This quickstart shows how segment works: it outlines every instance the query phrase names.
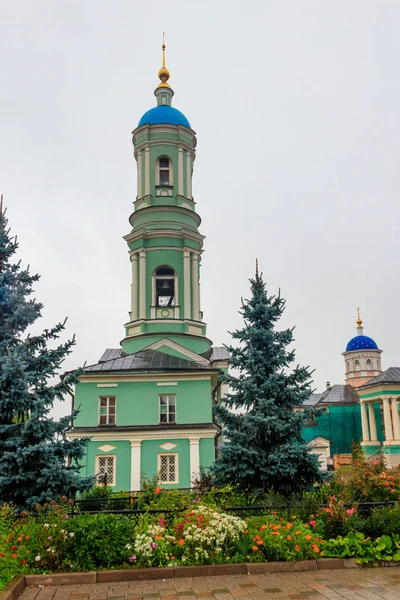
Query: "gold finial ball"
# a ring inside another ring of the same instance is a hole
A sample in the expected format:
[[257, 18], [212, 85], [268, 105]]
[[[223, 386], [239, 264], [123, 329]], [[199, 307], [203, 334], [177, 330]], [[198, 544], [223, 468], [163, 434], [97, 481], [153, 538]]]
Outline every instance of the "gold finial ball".
[[163, 83], [167, 82], [170, 77], [170, 73], [166, 67], [163, 67], [159, 70], [158, 75], [159, 78]]

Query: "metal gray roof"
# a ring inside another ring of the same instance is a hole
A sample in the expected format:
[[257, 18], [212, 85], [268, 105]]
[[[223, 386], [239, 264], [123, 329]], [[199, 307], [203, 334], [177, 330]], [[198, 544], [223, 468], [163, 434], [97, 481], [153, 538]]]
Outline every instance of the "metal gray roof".
[[84, 368], [84, 373], [98, 372], [145, 371], [192, 370], [216, 370], [215, 368], [184, 359], [154, 350], [146, 350], [133, 354], [124, 354], [118, 357], [105, 360], [104, 359], [108, 352], [116, 352], [112, 350], [108, 350], [103, 355], [98, 363]]
[[227, 348], [225, 347], [212, 347], [210, 360], [211, 362], [219, 360], [220, 361], [228, 361], [230, 358], [229, 352]]
[[321, 393], [312, 393], [309, 398], [304, 401], [303, 406], [313, 406], [317, 404], [323, 394]]
[[400, 384], [400, 367], [390, 367], [379, 375], [371, 379], [366, 383], [359, 387], [358, 389], [362, 389], [382, 384], [382, 385], [389, 384]]
[[105, 351], [99, 360], [99, 362], [103, 362], [108, 360], [112, 360], [118, 358], [123, 355], [123, 351], [119, 348], [120, 349], [106, 349]]
[[355, 404], [359, 403], [359, 398], [357, 393], [352, 386], [348, 385], [335, 384], [322, 393], [317, 405], [318, 406], [324, 405], [343, 404]]

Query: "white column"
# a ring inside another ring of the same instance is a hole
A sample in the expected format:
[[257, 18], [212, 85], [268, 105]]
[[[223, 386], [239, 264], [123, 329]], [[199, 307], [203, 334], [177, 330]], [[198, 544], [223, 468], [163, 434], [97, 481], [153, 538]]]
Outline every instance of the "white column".
[[142, 151], [138, 151], [137, 166], [137, 194], [138, 198], [142, 198], [142, 188], [143, 190], [142, 183]]
[[190, 153], [188, 150], [186, 153], [186, 180], [187, 178], [186, 196], [190, 199], [192, 199], [192, 195], [191, 176], [191, 160]]
[[150, 164], [149, 147], [145, 147], [145, 169], [144, 194], [149, 196], [150, 192]]
[[184, 283], [184, 319], [191, 319], [191, 302], [190, 293], [191, 289], [190, 274], [190, 252], [184, 249], [183, 256]]
[[139, 254], [140, 262], [140, 286], [139, 293], [140, 291], [139, 313], [139, 319], [146, 319], [146, 253], [143, 249]]
[[131, 491], [138, 491], [142, 488], [140, 487], [141, 481], [141, 446], [142, 440], [133, 440], [130, 442], [131, 446], [131, 484], [130, 482]]
[[368, 403], [369, 422], [370, 430], [370, 437], [371, 441], [377, 441], [377, 434], [376, 421], [374, 409], [374, 402], [372, 401]]
[[363, 441], [365, 442], [370, 441], [369, 435], [368, 422], [367, 414], [366, 410], [366, 406], [365, 402], [362, 401], [360, 402], [361, 406], [361, 413], [362, 427], [362, 431]]
[[189, 438], [190, 450], [190, 487], [192, 487], [192, 482], [195, 477], [199, 475], [200, 469], [200, 439], [194, 438]]
[[389, 399], [388, 397], [382, 397], [383, 403], [384, 426], [385, 433], [385, 437], [386, 441], [391, 441], [393, 438], [392, 427], [391, 416], [391, 412], [389, 403]]
[[154, 319], [156, 318], [156, 278], [154, 274], [152, 277], [152, 291], [150, 315], [151, 318]]
[[174, 279], [174, 295], [175, 299], [174, 314], [174, 318], [175, 318], [179, 319], [180, 317], [179, 310], [180, 312], [179, 299], [179, 288], [178, 283], [179, 285], [179, 279], [177, 274], [175, 274]]
[[192, 318], [197, 321], [199, 320], [199, 285], [198, 264], [199, 255], [192, 253], [191, 258], [192, 290], [192, 308], [193, 306], [192, 314]]
[[182, 196], [183, 196], [183, 151], [182, 147], [178, 147], [178, 194]]
[[138, 320], [138, 253], [134, 253], [130, 256], [132, 267], [132, 273], [131, 296], [131, 321]]
[[397, 398], [391, 398], [391, 411], [392, 413], [393, 431], [395, 441], [400, 440], [400, 427], [399, 418], [398, 407]]

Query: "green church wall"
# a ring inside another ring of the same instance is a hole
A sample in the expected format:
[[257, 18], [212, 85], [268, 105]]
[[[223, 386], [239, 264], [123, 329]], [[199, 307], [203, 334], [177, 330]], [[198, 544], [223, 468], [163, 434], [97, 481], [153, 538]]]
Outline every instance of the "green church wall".
[[[87, 444], [86, 463], [83, 467], [81, 473], [87, 476], [94, 476], [96, 467], [96, 457], [112, 455], [116, 457], [116, 484], [113, 489], [124, 490], [130, 490], [130, 465], [131, 461], [130, 456], [131, 450], [129, 441], [114, 441], [110, 442], [96, 441], [89, 441]], [[98, 449], [98, 448], [106, 443], [115, 447], [115, 448], [108, 452], [104, 452]]]
[[215, 442], [213, 438], [204, 438], [200, 440], [200, 464], [204, 467], [209, 467], [213, 462], [215, 458]]
[[305, 427], [303, 431], [303, 437], [308, 443], [317, 437], [322, 437], [330, 440], [330, 447], [331, 455], [338, 453], [350, 453], [353, 442], [360, 442], [362, 438], [360, 406], [356, 405], [349, 405], [329, 406], [326, 413], [320, 412], [316, 418], [316, 425]]
[[[170, 453], [178, 455], [178, 482], [174, 484], [163, 483], [161, 486], [171, 488], [186, 488], [190, 487], [190, 451], [188, 439], [175, 439], [172, 434], [171, 439], [153, 440], [145, 440], [142, 442], [141, 463], [141, 471], [144, 476], [151, 478], [158, 474], [158, 454], [168, 454]], [[169, 442], [176, 446], [171, 451], [167, 451], [159, 447]]]
[[[165, 387], [157, 386], [157, 381], [139, 382], [119, 382], [117, 388], [97, 388], [97, 383], [79, 383], [76, 388], [75, 404], [80, 411], [75, 420], [75, 427], [98, 427], [99, 401], [99, 396], [116, 396], [116, 426], [122, 426], [128, 424], [132, 426], [159, 425], [159, 395], [169, 393], [176, 395], [176, 424], [208, 423], [212, 421], [211, 386], [210, 380], [189, 380], [183, 381], [176, 377], [178, 385]], [[99, 428], [103, 431], [107, 431], [107, 426]]]
[[181, 230], [183, 224], [192, 229], [197, 230], [198, 222], [198, 216], [193, 212], [188, 209], [173, 210], [170, 206], [158, 208], [157, 211], [146, 208], [133, 214], [132, 225], [136, 228], [143, 226], [152, 230], [163, 229], [167, 225], [169, 229]]

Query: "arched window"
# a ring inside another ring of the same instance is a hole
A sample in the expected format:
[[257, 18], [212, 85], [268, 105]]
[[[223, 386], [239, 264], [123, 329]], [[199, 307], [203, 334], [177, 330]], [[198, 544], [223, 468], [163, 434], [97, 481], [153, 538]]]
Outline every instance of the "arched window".
[[357, 360], [355, 360], [355, 369], [356, 371], [360, 371], [360, 362]]
[[156, 305], [161, 307], [171, 306], [175, 306], [175, 273], [173, 269], [166, 266], [156, 268], [155, 275], [155, 281]]
[[163, 186], [167, 186], [172, 185], [172, 171], [171, 162], [168, 157], [161, 157], [158, 159], [157, 174], [157, 185]]
[[371, 359], [367, 359], [366, 364], [366, 368], [367, 370], [371, 370], [372, 368], [372, 364]]

